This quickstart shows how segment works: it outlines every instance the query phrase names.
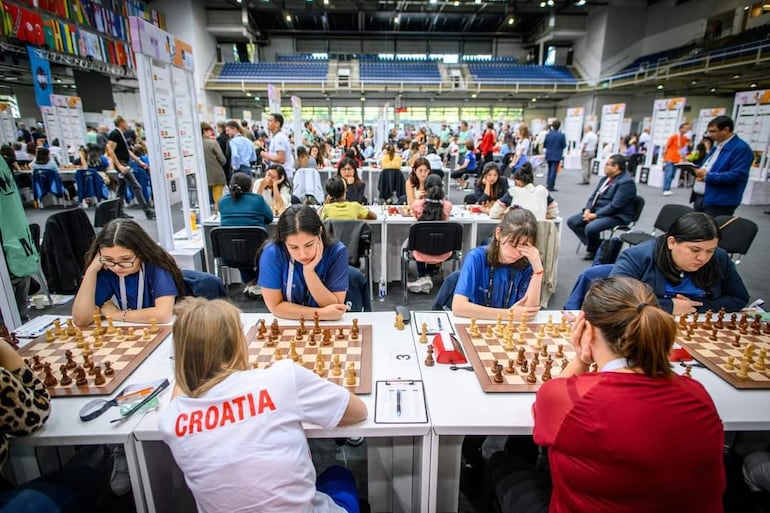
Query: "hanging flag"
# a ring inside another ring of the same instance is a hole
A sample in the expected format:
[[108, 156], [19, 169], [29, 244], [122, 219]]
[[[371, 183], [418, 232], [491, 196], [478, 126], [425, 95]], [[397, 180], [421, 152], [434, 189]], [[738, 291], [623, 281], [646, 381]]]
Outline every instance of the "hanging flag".
[[31, 68], [36, 100], [38, 107], [51, 105], [50, 95], [53, 95], [53, 89], [51, 73], [49, 61], [45, 58], [38, 54], [38, 50], [31, 46], [27, 47]]

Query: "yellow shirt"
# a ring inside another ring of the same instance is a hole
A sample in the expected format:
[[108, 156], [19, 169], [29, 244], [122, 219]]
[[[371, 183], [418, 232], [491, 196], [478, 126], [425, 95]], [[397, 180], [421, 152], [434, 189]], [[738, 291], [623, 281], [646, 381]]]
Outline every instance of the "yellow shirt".
[[336, 202], [325, 205], [321, 211], [320, 216], [322, 220], [331, 219], [348, 219], [352, 220], [357, 219], [366, 219], [368, 215], [369, 210], [358, 202], [342, 201], [344, 202]]
[[400, 169], [402, 166], [402, 157], [398, 154], [394, 155], [394, 158], [391, 160], [388, 154], [386, 153], [382, 155], [381, 162], [381, 167], [384, 169]]

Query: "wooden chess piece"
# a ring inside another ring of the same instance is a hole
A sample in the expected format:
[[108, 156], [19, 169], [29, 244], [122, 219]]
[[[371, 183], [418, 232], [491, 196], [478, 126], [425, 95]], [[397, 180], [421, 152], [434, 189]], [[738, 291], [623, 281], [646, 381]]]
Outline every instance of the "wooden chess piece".
[[494, 335], [493, 330], [493, 326], [490, 324], [488, 324], [487, 326], [486, 324], [485, 337], [490, 338], [492, 338]]
[[518, 353], [517, 359], [517, 363], [520, 365], [524, 365], [526, 361], [526, 356], [525, 349], [524, 347], [520, 347]]
[[280, 330], [277, 319], [273, 319], [270, 329], [270, 333], [275, 335], [280, 333]]
[[545, 364], [544, 374], [540, 377], [543, 382], [549, 381], [552, 377], [552, 361], [548, 360], [547, 360]]
[[50, 363], [46, 362], [44, 365], [44, 373], [45, 373], [43, 381], [44, 385], [49, 388], [54, 387], [58, 384], [58, 380], [53, 374], [52, 369]]
[[40, 356], [38, 355], [33, 355], [33, 361], [32, 370], [37, 371], [41, 370], [44, 366], [42, 362], [40, 360]]
[[142, 340], [147, 341], [151, 340], [152, 336], [148, 328], [144, 328], [143, 331], [143, 333]]
[[711, 329], [712, 327], [712, 322], [711, 324], [713, 313], [711, 310], [707, 310], [705, 314], [705, 318], [703, 326], [703, 328], [707, 329]]
[[293, 341], [290, 342], [289, 358], [290, 358], [295, 362], [299, 361], [300, 357], [296, 349], [296, 343]]
[[736, 378], [743, 381], [748, 379], [748, 373], [750, 365], [750, 362], [748, 358], [743, 358], [740, 365], [740, 368], [736, 375]]
[[514, 364], [515, 364], [514, 360], [510, 359], [508, 361], [508, 366], [506, 367], [505, 372], [509, 374], [513, 374], [516, 372], [515, 369]]
[[547, 344], [543, 344], [541, 349], [540, 354], [541, 357], [546, 358], [548, 355], [548, 349]]
[[76, 330], [72, 320], [71, 318], [67, 320], [66, 327], [66, 332], [67, 336], [71, 337], [75, 335], [76, 334]]
[[338, 330], [336, 337], [337, 340], [343, 340], [347, 337], [346, 336], [342, 327], [339, 327]]
[[525, 333], [527, 329], [527, 315], [523, 312], [520, 317], [519, 328], [518, 326], [519, 333]]
[[314, 326], [313, 330], [314, 334], [321, 334], [320, 321], [319, 315], [317, 311], [315, 311], [313, 316]]
[[315, 338], [315, 334], [311, 332], [309, 335], [308, 344], [310, 346], [315, 346], [317, 343]]
[[297, 328], [295, 331], [294, 338], [295, 341], [302, 341], [303, 339], [303, 333], [301, 328]]
[[404, 330], [404, 323], [403, 316], [401, 313], [397, 313], [395, 319], [394, 327], [399, 331]]
[[134, 341], [138, 339], [138, 335], [135, 334], [135, 330], [133, 327], [129, 327], [127, 331], [126, 339], [130, 341]]
[[428, 342], [427, 331], [427, 323], [423, 322], [421, 326], [421, 330], [419, 340], [420, 343], [426, 343]]
[[360, 332], [358, 324], [358, 320], [359, 319], [356, 318], [352, 319], [351, 338], [353, 340], [357, 340]]
[[97, 366], [94, 367], [95, 373], [94, 381], [94, 385], [98, 386], [103, 385], [106, 381], [106, 380], [102, 373], [101, 367], [97, 365]]
[[509, 331], [507, 331], [504, 338], [504, 347], [505, 351], [513, 351], [515, 350], [515, 346], [514, 346], [512, 337], [513, 337], [512, 333]]
[[339, 354], [334, 354], [333, 358], [332, 359], [332, 375], [335, 376], [340, 376], [342, 373], [342, 369]]
[[502, 366], [498, 366], [494, 371], [493, 382], [497, 384], [501, 384], [504, 383], [504, 379], [502, 375]]
[[316, 361], [316, 363], [314, 371], [319, 377], [323, 377], [323, 375], [325, 371], [325, 367], [323, 363], [323, 361]]
[[71, 370], [77, 367], [77, 365], [75, 361], [74, 360], [72, 352], [68, 349], [65, 353], [65, 356], [66, 360], [64, 365], [67, 369]]
[[353, 362], [350, 362], [346, 370], [346, 374], [345, 385], [348, 386], [355, 386], [357, 383], [355, 366]]
[[500, 366], [498, 359], [494, 359], [491, 366], [491, 371], [494, 373]]
[[103, 347], [103, 342], [101, 336], [101, 335], [96, 334], [98, 335], [94, 335], [94, 340], [93, 345], [95, 348], [99, 348]]
[[114, 375], [115, 371], [112, 367], [112, 363], [109, 361], [103, 361], [104, 367], [105, 365], [104, 375], [109, 377]]
[[712, 330], [710, 335], [709, 338], [711, 341], [715, 341], [718, 340], [717, 334], [718, 330], [716, 327], [712, 327]]
[[759, 355], [754, 364], [754, 368], [760, 372], [766, 370], [766, 361], [767, 349], [763, 348], [759, 350]]
[[321, 343], [322, 344], [320, 345], [327, 346], [331, 345], [331, 332], [330, 328], [326, 328], [323, 332], [323, 338]]
[[159, 332], [159, 329], [157, 323], [157, 319], [155, 318], [151, 318], [150, 321], [150, 333], [155, 334]]
[[734, 358], [733, 356], [729, 356], [726, 360], [725, 369], [731, 371], [735, 369], [734, 362]]
[[527, 360], [525, 358], [522, 363], [521, 361], [520, 368], [520, 370], [522, 374], [525, 374], [529, 372], [529, 365]]
[[726, 312], [724, 307], [722, 307], [718, 312], [717, 316], [717, 320], [715, 324], [715, 326], [719, 329], [723, 329], [724, 327], [724, 320], [725, 314]]
[[685, 367], [685, 371], [683, 374], [683, 376], [691, 378], [692, 376], [692, 365], [686, 365]]
[[320, 363], [321, 368], [325, 368], [326, 367], [323, 354], [319, 351], [316, 355], [316, 367], [320, 366], [319, 365]]
[[684, 339], [687, 341], [691, 341], [693, 332], [691, 327], [688, 327], [684, 334]]
[[77, 387], [83, 387], [88, 385], [88, 381], [86, 377], [86, 373], [82, 366], [78, 366], [75, 370], [75, 383]]
[[61, 323], [60, 319], [55, 319], [53, 323], [54, 325], [54, 332], [57, 337], [60, 337], [62, 334], [62, 330]]
[[274, 352], [274, 360], [277, 361], [284, 359], [280, 348], [278, 347], [277, 346]]
[[739, 334], [736, 334], [731, 345], [734, 347], [740, 347], [740, 340], [741, 338]]
[[302, 335], [303, 335], [308, 332], [307, 331], [305, 325], [305, 319], [304, 315], [301, 315], [299, 319], [299, 327], [298, 332]]
[[46, 329], [45, 334], [46, 337], [45, 340], [50, 343], [56, 341], [54, 333], [52, 329]]
[[558, 358], [563, 358], [564, 356], [563, 348], [563, 344], [558, 344], [557, 347], [557, 352], [555, 353], [555, 357]]
[[107, 322], [107, 328], [106, 333], [108, 334], [114, 334], [116, 329], [113, 323], [113, 319], [111, 315], [107, 315], [106, 314], [105, 319]]
[[754, 316], [754, 320], [751, 324], [751, 328], [753, 336], [754, 335], [760, 335], [761, 333], [761, 316], [762, 315], [758, 314]]
[[62, 376], [60, 380], [60, 385], [65, 387], [70, 385], [73, 381], [73, 379], [68, 375], [67, 370], [67, 366], [63, 364], [60, 368], [62, 375]]
[[425, 361], [425, 365], [429, 367], [434, 366], [435, 363], [433, 355], [434, 349], [433, 350], [433, 345], [428, 345], [427, 348], [427, 353]]
[[553, 318], [552, 314], [549, 314], [547, 320], [546, 327], [546, 331], [550, 333], [551, 332], [553, 331]]
[[737, 328], [737, 322], [736, 324], [737, 314], [733, 312], [730, 316], [730, 320], [728, 326], [729, 329], [734, 330]]
[[763, 334], [770, 334], [770, 321], [764, 323]]
[[537, 380], [535, 373], [535, 367], [531, 367], [528, 374], [526, 378], [527, 383], [530, 384], [536, 384]]

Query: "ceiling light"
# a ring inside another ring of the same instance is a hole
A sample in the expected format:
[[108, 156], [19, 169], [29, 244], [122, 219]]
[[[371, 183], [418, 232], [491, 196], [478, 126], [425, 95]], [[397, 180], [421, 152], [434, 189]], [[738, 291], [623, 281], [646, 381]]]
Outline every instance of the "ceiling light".
[[691, 85], [695, 85], [699, 82], [696, 80], [692, 80], [691, 83]]
[[291, 15], [287, 14], [285, 18], [287, 22], [291, 22], [292, 20], [292, 19]]
[[481, 0], [475, 0], [475, 2], [473, 3], [477, 4], [481, 4]]
[[242, 3], [242, 0], [236, 0], [236, 1], [238, 4]]
[[744, 11], [748, 11], [749, 10], [749, 6], [745, 6], [744, 9]]
[[400, 18], [397, 16], [396, 16], [393, 21], [394, 24], [399, 24], [400, 22]]
[[246, 92], [246, 96], [249, 97], [251, 96], [251, 93], [250, 92]]
[[658, 90], [661, 90], [665, 87], [661, 84], [658, 84], [657, 87]]
[[731, 78], [736, 79], [740, 79], [741, 77], [741, 75], [740, 74], [736, 74]]
[[547, 3], [547, 5], [553, 7], [555, 4], [554, 0], [548, 0]]
[[541, 1], [540, 3], [540, 7], [543, 8], [547, 7], [546, 6], [546, 2], [545, 1]]
[[513, 17], [510, 17], [508, 21], [508, 25], [513, 25], [515, 20], [514, 19]]
[[437, 0], [430, 0], [429, 3], [432, 4], [436, 4], [437, 2]]
[[63, 81], [59, 78], [57, 78], [56, 81], [57, 83], [61, 83]]
[[455, 1], [453, 5], [456, 7], [459, 6], [459, 1]]
[[537, 102], [537, 98], [532, 97], [534, 98], [530, 99], [532, 100], [530, 101], [534, 103]]
[[751, 83], [750, 86], [751, 88], [755, 88], [757, 87], [757, 83]]
[[329, 3], [329, 0], [323, 0], [323, 4], [326, 5], [330, 4]]
[[365, 97], [362, 96], [360, 99], [360, 101], [364, 102], [365, 101]]
[[586, 4], [586, 0], [579, 0], [576, 2], [576, 6], [581, 7], [585, 5]]
[[716, 87], [712, 87], [710, 90], [711, 93], [716, 92]]
[[476, 92], [475, 94], [474, 92], [471, 96], [471, 98], [476, 98], [477, 96]]

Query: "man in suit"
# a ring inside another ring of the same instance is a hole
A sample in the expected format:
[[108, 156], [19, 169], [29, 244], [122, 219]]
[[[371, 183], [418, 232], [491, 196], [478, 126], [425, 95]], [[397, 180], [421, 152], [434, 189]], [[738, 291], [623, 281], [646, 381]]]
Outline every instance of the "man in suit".
[[565, 135], [559, 131], [560, 125], [559, 120], [552, 122], [551, 129], [546, 136], [544, 141], [545, 155], [548, 166], [547, 189], [552, 192], [556, 191], [555, 184], [559, 164], [563, 158], [563, 154], [567, 144]]
[[625, 171], [626, 161], [622, 155], [617, 154], [609, 157], [604, 165], [605, 177], [601, 179], [597, 187], [589, 198], [582, 213], [576, 214], [568, 218], [567, 224], [585, 246], [587, 250], [584, 260], [592, 260], [601, 242], [600, 238], [601, 232], [629, 222], [633, 219], [634, 211], [634, 200], [637, 194], [635, 182], [631, 176]]
[[707, 213], [713, 216], [724, 215], [732, 216], [740, 203], [749, 177], [749, 171], [754, 159], [754, 155], [749, 145], [734, 133], [734, 122], [730, 117], [722, 115], [716, 117], [710, 121], [707, 127], [709, 137], [714, 141], [714, 145], [704, 161], [703, 166], [694, 171], [697, 180], [694, 189], [702, 188], [705, 183], [704, 199], [702, 205], [696, 205], [696, 209]]

